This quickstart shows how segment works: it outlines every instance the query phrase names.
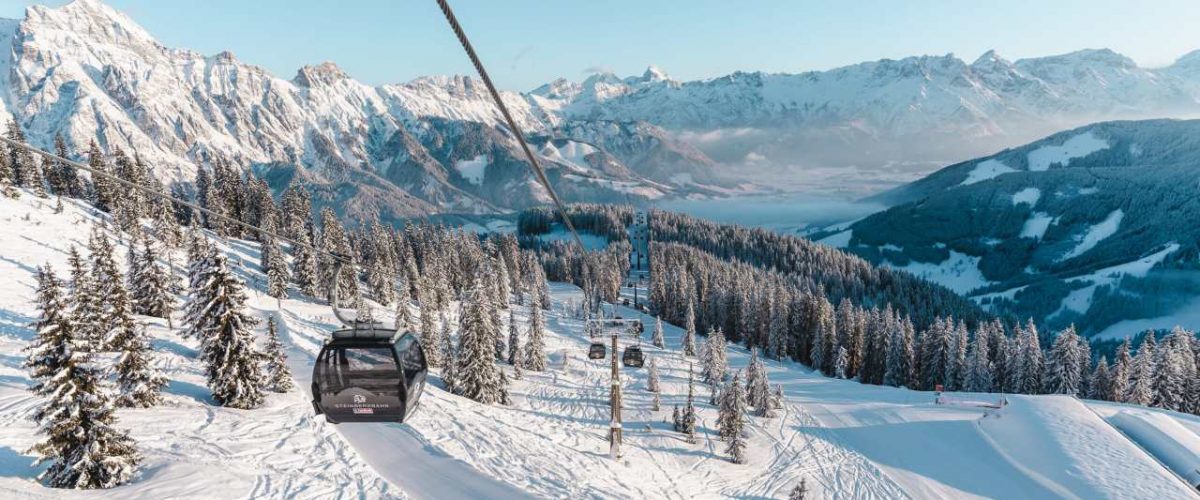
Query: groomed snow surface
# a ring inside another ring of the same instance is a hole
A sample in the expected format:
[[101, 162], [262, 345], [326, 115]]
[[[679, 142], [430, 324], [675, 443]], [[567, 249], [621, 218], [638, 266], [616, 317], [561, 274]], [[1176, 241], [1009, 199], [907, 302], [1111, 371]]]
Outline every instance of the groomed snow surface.
[[[510, 386], [513, 406], [483, 406], [444, 392], [435, 373], [416, 414], [405, 425], [371, 424], [331, 425], [313, 416], [308, 400], [309, 365], [335, 320], [323, 305], [301, 300], [285, 300], [282, 311], [257, 291], [262, 285], [256, 245], [238, 242], [221, 245], [256, 290], [249, 293], [252, 312], [261, 318], [277, 314], [299, 390], [269, 397], [264, 408], [246, 411], [215, 407], [208, 394], [194, 345], [155, 321], [152, 331], [158, 364], [171, 377], [166, 403], [156, 408], [118, 411], [118, 426], [130, 429], [146, 459], [135, 482], [112, 491], [88, 492], [46, 489], [34, 480], [37, 472], [24, 450], [37, 439], [29, 415], [38, 402], [25, 388], [30, 382], [20, 364], [36, 309], [31, 302], [34, 268], [48, 260], [64, 272], [66, 246], [85, 242], [92, 216], [71, 203], [61, 215], [27, 193], [20, 201], [0, 199], [0, 273], [7, 285], [0, 289], [0, 476], [0, 498], [123, 497], [164, 498], [370, 498], [411, 496], [421, 498], [514, 498], [522, 496], [589, 498], [693, 498], [716, 497], [783, 498], [802, 477], [807, 478], [812, 498], [1188, 498], [1192, 493], [1163, 467], [1075, 400], [1055, 397], [1019, 397], [1001, 411], [966, 405], [936, 405], [931, 393], [866, 385], [814, 375], [798, 364], [769, 362], [768, 374], [786, 393], [785, 407], [775, 419], [748, 417], [748, 464], [729, 464], [715, 432], [716, 409], [707, 404], [707, 389], [697, 386], [700, 422], [697, 444], [687, 444], [668, 424], [672, 406], [684, 401], [689, 360], [678, 355], [680, 328], [666, 324], [667, 351], [643, 345], [660, 367], [663, 409], [651, 412], [645, 370], [623, 370], [625, 453], [621, 462], [607, 458], [608, 364], [586, 360], [582, 323], [564, 312], [564, 305], [583, 296], [576, 286], [551, 284], [552, 308], [547, 317], [550, 369], [530, 374]], [[749, 353], [730, 345], [730, 363], [734, 370], [746, 366]], [[518, 321], [525, 322], [528, 310], [515, 305]], [[622, 317], [639, 317], [633, 310], [617, 308]], [[996, 399], [995, 395], [967, 395], [963, 399]]]

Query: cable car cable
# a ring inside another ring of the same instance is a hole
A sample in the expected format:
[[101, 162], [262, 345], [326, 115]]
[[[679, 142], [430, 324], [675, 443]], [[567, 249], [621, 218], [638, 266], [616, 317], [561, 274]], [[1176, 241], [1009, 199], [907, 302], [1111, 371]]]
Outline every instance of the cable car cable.
[[564, 205], [550, 183], [542, 167], [528, 145], [524, 135], [514, 120], [464, 31], [446, 0], [437, 0], [437, 3], [490, 94], [512, 133], [517, 137], [518, 141], [540, 182], [547, 191], [558, 210], [565, 224], [572, 234], [574, 240], [579, 246], [581, 251], [586, 252], [586, 247], [571, 220]]

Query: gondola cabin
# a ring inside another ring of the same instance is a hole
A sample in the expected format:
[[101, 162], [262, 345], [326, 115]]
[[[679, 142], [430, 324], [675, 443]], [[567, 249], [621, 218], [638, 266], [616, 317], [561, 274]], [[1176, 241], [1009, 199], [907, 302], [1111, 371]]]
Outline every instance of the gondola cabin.
[[312, 379], [312, 403], [317, 414], [324, 414], [330, 423], [359, 422], [403, 422], [416, 408], [423, 391], [428, 367], [420, 342], [413, 334], [382, 328], [360, 328], [335, 331], [317, 357]]
[[597, 342], [593, 342], [590, 346], [588, 353], [588, 357], [593, 360], [604, 359], [607, 353], [607, 347], [603, 343]]
[[626, 348], [622, 357], [623, 364], [627, 367], [634, 368], [642, 368], [644, 365], [644, 355], [642, 349], [638, 346], [630, 346]]

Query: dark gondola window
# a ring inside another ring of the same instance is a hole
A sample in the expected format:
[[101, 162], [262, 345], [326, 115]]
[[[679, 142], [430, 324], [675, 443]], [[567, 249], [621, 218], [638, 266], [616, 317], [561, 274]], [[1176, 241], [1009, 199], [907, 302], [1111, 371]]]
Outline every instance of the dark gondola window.
[[346, 388], [357, 387], [382, 395], [398, 396], [400, 387], [400, 374], [391, 350], [387, 347], [348, 347], [328, 349], [318, 363], [321, 368], [320, 376], [325, 393], [336, 393]]

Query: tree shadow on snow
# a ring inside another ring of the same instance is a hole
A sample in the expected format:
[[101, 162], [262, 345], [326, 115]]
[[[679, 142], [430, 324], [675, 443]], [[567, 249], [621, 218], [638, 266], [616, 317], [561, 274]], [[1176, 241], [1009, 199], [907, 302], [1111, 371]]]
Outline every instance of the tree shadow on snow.
[[189, 398], [206, 405], [217, 405], [216, 401], [212, 399], [210, 390], [206, 387], [191, 383], [172, 379], [165, 388], [166, 393]]
[[29, 325], [34, 322], [35, 318], [7, 310], [0, 309], [0, 335], [9, 335], [22, 340], [29, 340], [33, 337], [33, 332]]
[[10, 447], [6, 446], [0, 446], [0, 476], [5, 477], [14, 477], [33, 480], [49, 465], [45, 464], [37, 467], [33, 467], [34, 457], [25, 455]]

